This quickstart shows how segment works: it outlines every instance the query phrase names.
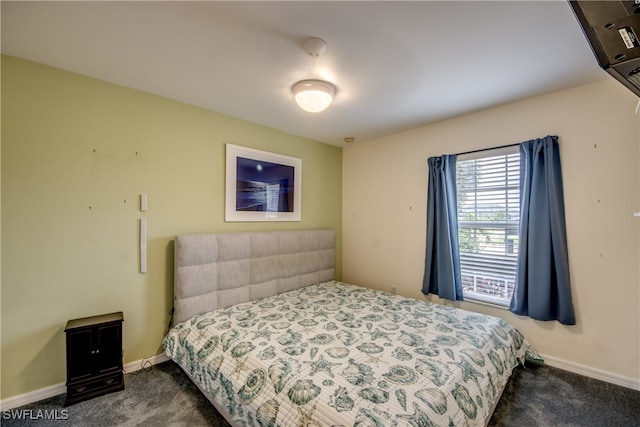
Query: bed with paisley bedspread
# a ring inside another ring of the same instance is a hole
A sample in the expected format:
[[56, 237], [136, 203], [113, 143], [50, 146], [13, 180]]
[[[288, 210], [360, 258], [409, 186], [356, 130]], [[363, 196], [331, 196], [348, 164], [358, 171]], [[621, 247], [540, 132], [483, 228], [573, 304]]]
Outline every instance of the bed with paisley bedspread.
[[486, 424], [514, 368], [534, 351], [520, 332], [499, 318], [347, 284], [332, 279], [333, 269], [333, 232], [328, 229], [282, 232], [240, 233], [177, 236], [176, 241], [176, 307], [182, 307], [175, 315], [176, 322], [163, 341], [166, 354], [177, 362], [233, 426], [480, 426]]

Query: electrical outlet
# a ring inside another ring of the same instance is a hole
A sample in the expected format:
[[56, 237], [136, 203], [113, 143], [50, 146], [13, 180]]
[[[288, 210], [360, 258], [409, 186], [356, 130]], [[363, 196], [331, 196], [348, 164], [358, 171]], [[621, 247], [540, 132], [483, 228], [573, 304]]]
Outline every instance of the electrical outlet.
[[391, 288], [392, 295], [393, 293], [395, 296], [396, 292], [396, 288], [397, 287], [393, 286]]

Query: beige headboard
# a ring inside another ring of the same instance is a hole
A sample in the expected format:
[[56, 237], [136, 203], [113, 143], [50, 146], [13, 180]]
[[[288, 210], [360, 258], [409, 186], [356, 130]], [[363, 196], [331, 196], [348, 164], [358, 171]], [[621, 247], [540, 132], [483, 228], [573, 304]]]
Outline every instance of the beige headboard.
[[335, 234], [333, 230], [291, 230], [284, 231], [202, 234], [177, 235], [175, 241], [174, 324], [180, 323], [195, 315], [330, 280], [335, 279]]

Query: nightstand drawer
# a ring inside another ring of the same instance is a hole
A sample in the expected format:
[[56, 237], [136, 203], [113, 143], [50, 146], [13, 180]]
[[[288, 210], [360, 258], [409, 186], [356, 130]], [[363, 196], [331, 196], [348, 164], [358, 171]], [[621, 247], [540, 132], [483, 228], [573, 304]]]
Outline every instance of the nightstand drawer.
[[77, 398], [82, 398], [83, 400], [90, 397], [95, 394], [96, 395], [107, 393], [112, 391], [116, 391], [124, 389], [123, 373], [119, 372], [119, 373], [99, 379], [81, 382], [67, 385], [67, 399], [70, 403]]

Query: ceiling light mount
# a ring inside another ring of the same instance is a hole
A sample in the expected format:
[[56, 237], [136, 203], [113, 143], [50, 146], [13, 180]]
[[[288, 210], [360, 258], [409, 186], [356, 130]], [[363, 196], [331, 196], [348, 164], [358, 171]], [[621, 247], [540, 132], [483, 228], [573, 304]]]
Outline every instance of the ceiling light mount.
[[[324, 80], [318, 79], [306, 79], [296, 82], [291, 88], [296, 102], [303, 110], [314, 113], [323, 111], [330, 105], [337, 90], [334, 84]], [[301, 45], [304, 50], [313, 60], [313, 65], [315, 69], [315, 59], [321, 55], [326, 51], [326, 43], [321, 39], [313, 37], [305, 40]]]
[[327, 45], [325, 41], [319, 38], [311, 37], [313, 38], [309, 38], [302, 42], [302, 47], [305, 52], [309, 55], [313, 57], [318, 57], [322, 55], [326, 50]]

